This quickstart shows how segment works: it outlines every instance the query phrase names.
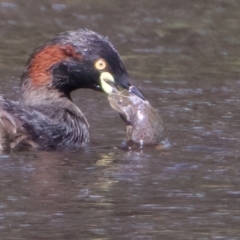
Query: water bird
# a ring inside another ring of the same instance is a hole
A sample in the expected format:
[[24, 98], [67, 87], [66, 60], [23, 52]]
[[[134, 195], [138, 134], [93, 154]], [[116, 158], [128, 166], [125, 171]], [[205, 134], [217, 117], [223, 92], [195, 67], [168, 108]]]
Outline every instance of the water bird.
[[111, 92], [113, 86], [128, 90], [141, 98], [145, 98], [137, 87], [132, 86], [130, 78], [124, 65], [117, 51], [108, 38], [104, 37], [93, 31], [85, 29], [78, 29], [61, 33], [52, 38], [35, 50], [27, 62], [26, 67], [21, 77], [20, 98], [18, 102], [0, 98], [0, 150], [3, 151], [17, 148], [21, 146], [28, 146], [40, 149], [76, 149], [83, 148], [89, 144], [89, 125], [84, 115], [72, 100], [71, 96], [71, 92], [80, 88], [88, 88], [107, 93]]

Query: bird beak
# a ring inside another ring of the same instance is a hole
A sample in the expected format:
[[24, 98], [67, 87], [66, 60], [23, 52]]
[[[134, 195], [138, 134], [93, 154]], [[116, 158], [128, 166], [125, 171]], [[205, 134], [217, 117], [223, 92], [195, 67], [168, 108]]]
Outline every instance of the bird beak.
[[128, 76], [124, 75], [117, 80], [119, 81], [115, 81], [114, 77], [108, 72], [102, 72], [100, 76], [100, 84], [103, 91], [108, 94], [115, 92], [117, 92], [117, 86], [119, 86], [127, 90], [140, 98], [144, 100], [146, 100], [141, 91], [136, 87], [130, 84], [130, 80]]
[[128, 91], [134, 94], [143, 100], [147, 100], [146, 99], [143, 95], [141, 91], [136, 87], [131, 85], [128, 90], [130, 90]]

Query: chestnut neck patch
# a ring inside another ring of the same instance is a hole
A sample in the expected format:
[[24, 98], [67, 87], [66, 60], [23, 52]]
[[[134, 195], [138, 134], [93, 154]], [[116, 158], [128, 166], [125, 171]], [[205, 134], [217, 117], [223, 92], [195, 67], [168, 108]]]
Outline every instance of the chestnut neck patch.
[[82, 59], [82, 57], [80, 54], [76, 53], [74, 47], [70, 45], [52, 45], [46, 47], [34, 55], [30, 63], [28, 70], [31, 81], [34, 85], [45, 85], [51, 82], [52, 80], [52, 76], [51, 67], [60, 62], [69, 58], [69, 59], [73, 58], [74, 59]]

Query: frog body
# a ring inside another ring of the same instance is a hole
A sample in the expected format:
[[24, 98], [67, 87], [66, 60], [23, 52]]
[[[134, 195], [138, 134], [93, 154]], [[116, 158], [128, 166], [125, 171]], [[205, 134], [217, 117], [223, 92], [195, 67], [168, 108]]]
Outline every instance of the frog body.
[[136, 143], [141, 144], [155, 144], [159, 143], [162, 139], [164, 131], [162, 119], [151, 106], [148, 101], [142, 99], [133, 94], [126, 90], [119, 92], [115, 92], [108, 95], [108, 99], [111, 107], [119, 113], [121, 117], [126, 123], [126, 127], [127, 141], [131, 140]]

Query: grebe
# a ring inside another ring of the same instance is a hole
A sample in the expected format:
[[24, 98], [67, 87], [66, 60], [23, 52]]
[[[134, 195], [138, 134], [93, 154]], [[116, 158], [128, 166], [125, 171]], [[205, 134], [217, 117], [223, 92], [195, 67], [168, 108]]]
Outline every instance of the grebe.
[[89, 88], [107, 93], [112, 92], [112, 86], [126, 89], [130, 91], [141, 98], [144, 98], [141, 92], [136, 87], [132, 86], [129, 76], [123, 63], [118, 53], [108, 39], [90, 30], [80, 30], [63, 32], [54, 37], [35, 50], [28, 60], [26, 68], [21, 77], [21, 94], [19, 102], [0, 99], [0, 150], [12, 149], [22, 145], [28, 145], [35, 148], [42, 149], [62, 149], [66, 148], [75, 149], [86, 147], [89, 141], [89, 126], [87, 121], [80, 109], [73, 103], [70, 95], [72, 91], [81, 88]]

